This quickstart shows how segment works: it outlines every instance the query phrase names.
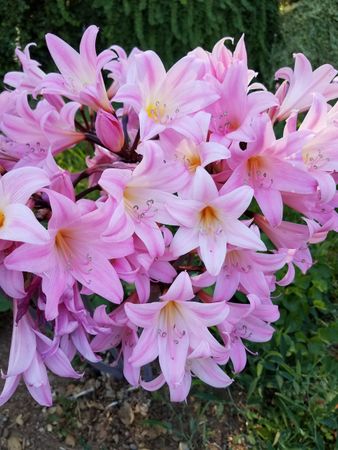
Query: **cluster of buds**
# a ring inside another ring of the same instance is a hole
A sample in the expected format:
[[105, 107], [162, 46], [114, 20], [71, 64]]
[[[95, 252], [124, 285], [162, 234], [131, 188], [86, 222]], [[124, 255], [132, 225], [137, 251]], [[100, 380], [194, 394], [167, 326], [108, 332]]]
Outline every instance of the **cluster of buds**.
[[[257, 74], [248, 68], [244, 37], [231, 52], [222, 38], [210, 52], [197, 47], [167, 71], [157, 53], [135, 49], [129, 55], [116, 45], [97, 55], [95, 45], [98, 28], [91, 25], [82, 36], [79, 53], [54, 34], [46, 34], [47, 47], [59, 72], [46, 74], [30, 56], [29, 46], [16, 52], [23, 71], [6, 73], [4, 80], [7, 89], [0, 94], [0, 289], [13, 300], [13, 334], [4, 387], [0, 396], [0, 406], [10, 398], [22, 377], [35, 401], [50, 406], [52, 398], [47, 369], [62, 377], [81, 377], [70, 364], [76, 354], [95, 364], [107, 350], [116, 348], [114, 365], [123, 360], [123, 374], [130, 384], [152, 391], [167, 384], [172, 402], [186, 400], [194, 376], [214, 387], [223, 388], [232, 383], [231, 372], [241, 372], [246, 364], [248, 342], [266, 342], [272, 337], [279, 312], [271, 299], [276, 285], [285, 286], [294, 280], [296, 266], [304, 273], [313, 265], [308, 245], [324, 240], [330, 230], [337, 230], [336, 172], [338, 163], [338, 105], [328, 103], [338, 97], [337, 70], [326, 64], [313, 71], [304, 54], [295, 54], [295, 67], [279, 69], [275, 78], [282, 80], [275, 93], [268, 92], [262, 84], [254, 81]], [[84, 155], [82, 170], [71, 172], [61, 165], [61, 153]], [[293, 221], [285, 220], [285, 208], [291, 209]]]

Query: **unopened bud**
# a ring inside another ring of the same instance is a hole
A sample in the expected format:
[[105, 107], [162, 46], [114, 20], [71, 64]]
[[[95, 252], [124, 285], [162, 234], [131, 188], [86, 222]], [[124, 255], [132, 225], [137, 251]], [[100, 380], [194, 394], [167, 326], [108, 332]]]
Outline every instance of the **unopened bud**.
[[105, 147], [114, 152], [118, 152], [122, 149], [124, 142], [124, 136], [122, 127], [118, 119], [113, 115], [100, 109], [97, 113], [95, 126], [97, 135], [100, 140]]

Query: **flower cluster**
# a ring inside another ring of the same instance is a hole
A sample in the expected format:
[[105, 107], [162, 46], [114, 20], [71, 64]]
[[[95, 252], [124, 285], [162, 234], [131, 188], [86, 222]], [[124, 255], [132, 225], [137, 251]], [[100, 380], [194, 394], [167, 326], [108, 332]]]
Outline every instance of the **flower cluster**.
[[[313, 71], [305, 55], [295, 54], [295, 68], [281, 68], [275, 76], [282, 81], [274, 94], [254, 80], [257, 74], [248, 68], [244, 38], [240, 39], [232, 53], [221, 39], [210, 52], [197, 47], [166, 71], [157, 53], [135, 49], [128, 55], [116, 45], [97, 55], [95, 45], [98, 28], [91, 25], [82, 36], [79, 53], [54, 34], [46, 34], [47, 47], [59, 72], [46, 74], [30, 55], [30, 46], [16, 52], [23, 71], [7, 73], [4, 79], [7, 89], [0, 94], [0, 288], [12, 299], [14, 316], [11, 348], [0, 405], [10, 398], [22, 377], [35, 401], [47, 406], [53, 402], [46, 369], [62, 377], [81, 377], [70, 364], [76, 354], [95, 364], [108, 349], [116, 348], [114, 365], [122, 359], [124, 376], [130, 384], [152, 391], [167, 383], [172, 401], [186, 400], [193, 376], [215, 387], [226, 387], [233, 381], [223, 368], [238, 373], [246, 366], [248, 342], [264, 342], [271, 339], [279, 313], [271, 295], [277, 285], [285, 286], [294, 280], [296, 265], [303, 273], [313, 265], [308, 245], [324, 240], [330, 230], [337, 230], [336, 172], [338, 163], [338, 105], [328, 103], [338, 97], [337, 70], [326, 64]], [[70, 172], [62, 163], [62, 153], [84, 155], [82, 170]]]

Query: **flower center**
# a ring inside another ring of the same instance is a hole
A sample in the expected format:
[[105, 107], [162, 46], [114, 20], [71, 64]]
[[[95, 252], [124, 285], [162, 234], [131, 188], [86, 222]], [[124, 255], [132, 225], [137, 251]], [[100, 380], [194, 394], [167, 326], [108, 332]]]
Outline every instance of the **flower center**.
[[197, 149], [196, 145], [192, 142], [187, 140], [188, 139], [183, 139], [178, 146], [176, 150], [176, 157], [181, 160], [182, 160], [189, 172], [194, 173], [199, 166], [201, 166], [202, 161]]
[[55, 237], [55, 244], [58, 251], [67, 259], [71, 256], [71, 250], [69, 240], [70, 236], [68, 231], [64, 229], [60, 229], [57, 233]]
[[222, 233], [222, 223], [216, 209], [209, 205], [208, 205], [200, 211], [200, 232], [203, 233], [218, 233], [216, 234]]
[[305, 147], [302, 152], [302, 157], [305, 164], [309, 169], [324, 169], [325, 164], [326, 164], [331, 160], [323, 154], [321, 149], [305, 148], [307, 147]]
[[165, 103], [161, 103], [160, 101], [157, 101], [153, 103], [149, 103], [147, 107], [146, 106], [146, 110], [148, 117], [152, 119], [155, 123], [166, 121], [163, 119], [170, 118], [167, 116], [166, 118], [167, 108], [167, 107]]
[[268, 175], [268, 167], [267, 162], [265, 158], [261, 156], [253, 156], [247, 160], [247, 173], [249, 178], [250, 184], [256, 185], [257, 187], [264, 188], [268, 188], [272, 186], [273, 180]]
[[5, 219], [5, 214], [4, 216], [3, 212], [0, 211], [0, 228], [4, 225]]
[[200, 215], [200, 220], [203, 224], [204, 226], [209, 227], [213, 225], [217, 220], [217, 222], [219, 221], [218, 217], [217, 212], [214, 207], [209, 206], [207, 206], [201, 210]]

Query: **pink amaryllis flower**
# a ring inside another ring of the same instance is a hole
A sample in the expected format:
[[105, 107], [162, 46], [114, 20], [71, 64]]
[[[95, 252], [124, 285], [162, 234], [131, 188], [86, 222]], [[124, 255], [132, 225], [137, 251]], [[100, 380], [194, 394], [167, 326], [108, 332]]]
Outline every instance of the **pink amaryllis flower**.
[[286, 260], [284, 254], [274, 253], [276, 254], [261, 253], [237, 247], [229, 246], [224, 263], [219, 274], [215, 277], [206, 272], [192, 278], [193, 286], [202, 288], [210, 286], [215, 283], [215, 288], [213, 296], [214, 301], [226, 300], [227, 301], [231, 299], [238, 289], [248, 293], [255, 294], [266, 301], [270, 301], [270, 287], [266, 276], [285, 266]]
[[40, 69], [40, 63], [32, 59], [30, 55], [30, 47], [36, 45], [35, 43], [31, 43], [26, 45], [23, 51], [18, 48], [15, 50], [15, 54], [22, 66], [22, 72], [17, 71], [9, 72], [5, 75], [4, 79], [4, 83], [20, 91], [25, 91], [35, 95], [37, 87], [41, 84], [41, 81], [45, 78], [46, 74]]
[[176, 166], [169, 161], [168, 163], [163, 162], [164, 157], [161, 148], [157, 142], [148, 141], [142, 145], [144, 156], [141, 162], [134, 170], [122, 169], [106, 169], [98, 182], [118, 204], [116, 211], [104, 235], [107, 240], [111, 233], [109, 228], [113, 225], [113, 240], [115, 221], [119, 216], [125, 225], [121, 231], [124, 236], [130, 236], [134, 233], [142, 240], [151, 256], [155, 257], [163, 254], [165, 247], [162, 233], [156, 222], [167, 223], [168, 214], [164, 207], [164, 202], [170, 202], [173, 196], [171, 194], [182, 186], [183, 167], [181, 173], [175, 170], [175, 179], [172, 175]]
[[77, 111], [81, 105], [75, 102], [69, 102], [65, 104], [58, 110], [45, 100], [40, 101], [37, 105], [35, 109], [30, 108], [27, 96], [24, 92], [17, 99], [15, 112], [3, 114], [2, 121], [0, 126], [5, 135], [14, 142], [25, 145], [31, 153], [42, 153], [45, 157], [49, 148], [55, 154], [85, 139], [84, 133], [75, 130], [74, 120]]
[[40, 405], [51, 406], [52, 402], [52, 396], [47, 374], [46, 367], [59, 376], [63, 377], [80, 378], [81, 376], [73, 370], [69, 360], [61, 349], [52, 341], [47, 337], [38, 331], [34, 326], [32, 318], [27, 313], [17, 321], [17, 301], [14, 301], [13, 315], [14, 321], [12, 339], [7, 374], [3, 375], [5, 379], [5, 384], [0, 395], [0, 406], [7, 402], [16, 389], [22, 377], [31, 395]]
[[215, 86], [216, 92], [220, 95], [220, 99], [215, 102], [206, 109], [212, 115], [210, 131], [213, 133], [210, 139], [227, 144], [232, 140], [248, 142], [254, 140], [255, 136], [251, 126], [252, 120], [267, 109], [278, 104], [277, 99], [269, 92], [261, 90], [260, 91], [248, 92], [248, 68], [244, 61], [239, 60], [227, 69], [224, 79], [221, 83], [215, 79], [209, 78], [210, 84]]
[[168, 128], [179, 130], [184, 126], [185, 117], [198, 111], [217, 100], [219, 96], [207, 82], [197, 80], [200, 63], [192, 57], [186, 57], [177, 62], [167, 73], [161, 60], [154, 51], [147, 51], [133, 56], [133, 62], [135, 66], [127, 83], [120, 87], [113, 100], [123, 102], [125, 106], [132, 106], [139, 115], [141, 140], [148, 140]]
[[247, 358], [246, 353], [247, 349], [243, 343], [242, 339], [254, 342], [266, 342], [270, 340], [275, 329], [269, 324], [278, 320], [279, 316], [278, 306], [270, 304], [263, 304], [257, 296], [249, 293], [248, 297], [250, 304], [238, 304], [227, 302], [230, 311], [228, 316], [222, 323], [217, 326], [221, 334], [225, 344], [228, 349], [228, 358], [232, 361], [235, 373], [241, 372], [245, 367]]
[[194, 352], [198, 354], [203, 346], [203, 353], [205, 357], [214, 356], [223, 357], [225, 350], [212, 335], [207, 328], [220, 323], [227, 317], [228, 309], [224, 302], [209, 304], [203, 304], [193, 301], [194, 295], [189, 275], [185, 272], [181, 272], [165, 294], [161, 296], [159, 302], [143, 304], [136, 304], [126, 303], [125, 312], [132, 323], [144, 329], [130, 359], [131, 363], [136, 367], [140, 367], [158, 358], [162, 373], [167, 383], [177, 385], [183, 382], [188, 355]]
[[279, 88], [275, 95], [280, 99], [280, 105], [273, 114], [273, 118], [279, 120], [284, 120], [295, 110], [301, 112], [309, 108], [312, 102], [312, 97], [313, 93], [318, 93], [323, 95], [328, 101], [338, 97], [338, 84], [335, 78], [338, 72], [334, 67], [328, 64], [324, 64], [313, 71], [311, 64], [307, 58], [301, 53], [294, 54], [295, 62], [294, 70], [288, 67], [280, 68], [275, 75], [276, 80], [280, 78], [285, 80]]
[[295, 276], [295, 264], [305, 274], [308, 269], [313, 265], [311, 253], [307, 245], [310, 239], [311, 235], [309, 227], [306, 225], [283, 221], [276, 227], [272, 227], [265, 217], [260, 215], [256, 214], [254, 220], [263, 232], [267, 235], [274, 245], [278, 248], [280, 253], [285, 256], [285, 261], [288, 267], [288, 270], [285, 276], [277, 283], [283, 285], [290, 284], [293, 280]]
[[34, 167], [26, 167], [12, 170], [0, 178], [0, 240], [23, 242], [34, 244], [42, 244], [49, 240], [49, 235], [46, 229], [38, 222], [30, 208], [26, 205], [31, 195], [50, 183], [50, 181], [45, 171]]
[[[161, 134], [160, 141], [162, 145], [164, 157], [166, 161], [175, 161], [179, 169], [183, 168], [186, 177], [186, 181], [184, 187], [177, 190], [181, 196], [188, 197], [191, 189], [196, 172], [198, 167], [204, 167], [216, 161], [220, 161], [224, 159], [229, 158], [231, 154], [227, 147], [216, 142], [208, 142], [210, 119], [211, 115], [201, 111], [194, 115], [194, 117], [190, 119], [190, 123], [186, 130], [184, 135], [173, 130], [167, 130]], [[185, 124], [189, 123], [188, 117]]]
[[254, 195], [260, 208], [273, 227], [277, 225], [282, 221], [283, 209], [282, 192], [288, 192], [304, 194], [312, 194], [316, 192], [317, 182], [301, 165], [297, 165], [295, 161], [288, 160], [287, 156], [292, 153], [295, 145], [301, 145], [305, 139], [299, 132], [276, 141], [271, 122], [266, 114], [256, 119], [253, 125], [253, 129], [256, 135], [256, 140], [248, 145], [245, 151], [241, 150], [237, 143], [231, 146], [232, 157], [227, 162], [233, 172], [222, 189], [233, 189], [240, 186], [244, 183], [254, 188]]
[[121, 344], [121, 351], [116, 362], [118, 362], [120, 356], [123, 352], [123, 372], [126, 379], [131, 385], [136, 386], [139, 384], [140, 372], [140, 368], [134, 366], [130, 363], [129, 359], [138, 340], [137, 327], [130, 322], [125, 312], [125, 304], [115, 309], [112, 313], [108, 315], [105, 310], [106, 308], [104, 304], [95, 309], [93, 318], [96, 324], [97, 333], [91, 342], [91, 347], [94, 352], [104, 352], [113, 348], [115, 348]]
[[208, 272], [212, 275], [218, 275], [225, 259], [227, 248], [227, 243], [241, 247], [256, 250], [265, 250], [265, 246], [258, 236], [238, 219], [247, 209], [252, 199], [253, 191], [249, 186], [242, 186], [228, 193], [219, 192], [212, 178], [204, 169], [199, 167], [196, 172], [192, 189], [191, 199], [179, 199], [171, 204], [166, 205], [168, 212], [180, 227], [176, 233], [171, 244], [171, 250], [174, 257], [185, 254], [194, 249], [199, 249], [201, 258], [205, 265]]
[[46, 297], [46, 304], [45, 315], [48, 321], [54, 319], [58, 316], [58, 307], [60, 298], [67, 288], [71, 288], [76, 280], [94, 292], [115, 303], [120, 303], [123, 297], [123, 290], [115, 270], [109, 260], [116, 257], [121, 257], [131, 253], [133, 249], [132, 242], [127, 240], [109, 245], [100, 239], [100, 235], [106, 228], [108, 219], [106, 213], [102, 208], [98, 208], [91, 212], [83, 211], [80, 204], [75, 203], [66, 197], [53, 191], [47, 191], [53, 215], [50, 220], [48, 229], [50, 237], [50, 241], [42, 245], [25, 244], [13, 251], [5, 260], [5, 264], [8, 269], [27, 271], [37, 274], [42, 278], [42, 289]]
[[104, 65], [114, 57], [114, 53], [108, 49], [97, 55], [95, 47], [96, 37], [99, 30], [97, 26], [91, 25], [83, 34], [80, 44], [80, 54], [76, 51], [64, 41], [55, 35], [48, 33], [46, 37], [47, 46], [52, 57], [61, 74], [48, 74], [41, 84], [42, 94], [56, 94], [61, 95], [89, 106], [95, 110], [101, 108], [107, 111], [111, 111], [112, 107], [109, 101], [105, 87], [101, 71]]

